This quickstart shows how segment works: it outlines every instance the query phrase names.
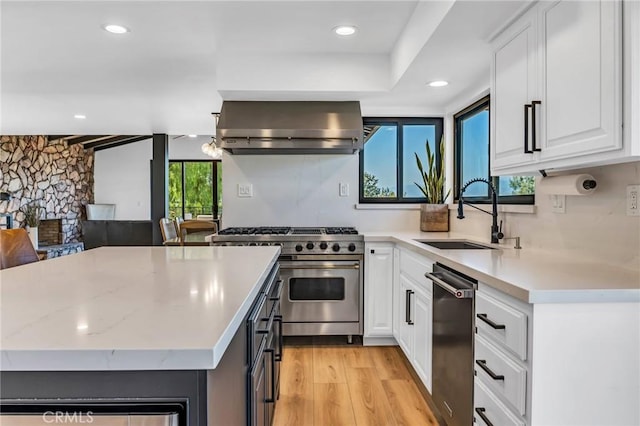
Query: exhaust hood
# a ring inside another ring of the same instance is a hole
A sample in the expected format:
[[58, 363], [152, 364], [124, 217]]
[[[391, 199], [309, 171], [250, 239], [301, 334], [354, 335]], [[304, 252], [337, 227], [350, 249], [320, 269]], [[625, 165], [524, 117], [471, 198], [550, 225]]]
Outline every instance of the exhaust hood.
[[233, 154], [353, 154], [363, 148], [363, 125], [360, 106], [358, 101], [338, 102], [314, 101], [224, 101], [222, 107], [217, 125], [216, 136], [220, 147]]

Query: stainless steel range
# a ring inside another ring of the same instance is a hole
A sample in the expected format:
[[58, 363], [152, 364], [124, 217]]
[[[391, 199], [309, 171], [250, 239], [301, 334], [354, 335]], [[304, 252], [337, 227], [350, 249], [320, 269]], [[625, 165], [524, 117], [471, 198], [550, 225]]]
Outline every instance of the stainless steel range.
[[364, 239], [354, 228], [336, 227], [309, 227], [305, 228], [285, 227], [256, 227], [252, 228], [225, 228], [212, 238], [212, 245], [281, 245], [280, 267], [284, 288], [281, 307], [283, 319], [283, 334], [288, 336], [303, 335], [347, 335], [350, 341], [352, 335], [363, 335], [363, 280], [362, 271], [364, 247]]

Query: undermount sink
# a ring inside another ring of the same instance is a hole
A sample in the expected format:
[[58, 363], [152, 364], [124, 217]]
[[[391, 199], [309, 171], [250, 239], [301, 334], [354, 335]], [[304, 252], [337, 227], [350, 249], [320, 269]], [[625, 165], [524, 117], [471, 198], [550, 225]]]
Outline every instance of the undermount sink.
[[492, 250], [496, 248], [487, 246], [477, 243], [464, 240], [414, 240], [420, 243], [434, 247], [439, 249], [452, 250], [468, 250], [487, 249]]

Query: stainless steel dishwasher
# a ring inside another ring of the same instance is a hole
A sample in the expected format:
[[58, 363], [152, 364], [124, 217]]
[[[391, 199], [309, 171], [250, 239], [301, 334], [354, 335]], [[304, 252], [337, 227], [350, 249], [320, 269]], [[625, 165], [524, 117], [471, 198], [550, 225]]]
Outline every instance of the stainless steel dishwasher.
[[478, 281], [436, 262], [432, 272], [424, 275], [433, 282], [433, 358], [432, 362], [433, 380], [433, 399], [448, 426], [469, 426], [473, 424], [474, 345], [474, 313], [475, 309], [474, 296]]

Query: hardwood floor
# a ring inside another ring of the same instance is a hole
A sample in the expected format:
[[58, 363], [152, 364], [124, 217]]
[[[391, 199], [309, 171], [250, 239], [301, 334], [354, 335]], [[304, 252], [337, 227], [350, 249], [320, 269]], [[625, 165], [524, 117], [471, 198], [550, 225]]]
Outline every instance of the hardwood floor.
[[274, 426], [346, 426], [357, 425], [438, 426], [437, 422], [407, 368], [398, 347], [330, 346], [285, 346], [281, 372], [280, 398], [276, 407]]

